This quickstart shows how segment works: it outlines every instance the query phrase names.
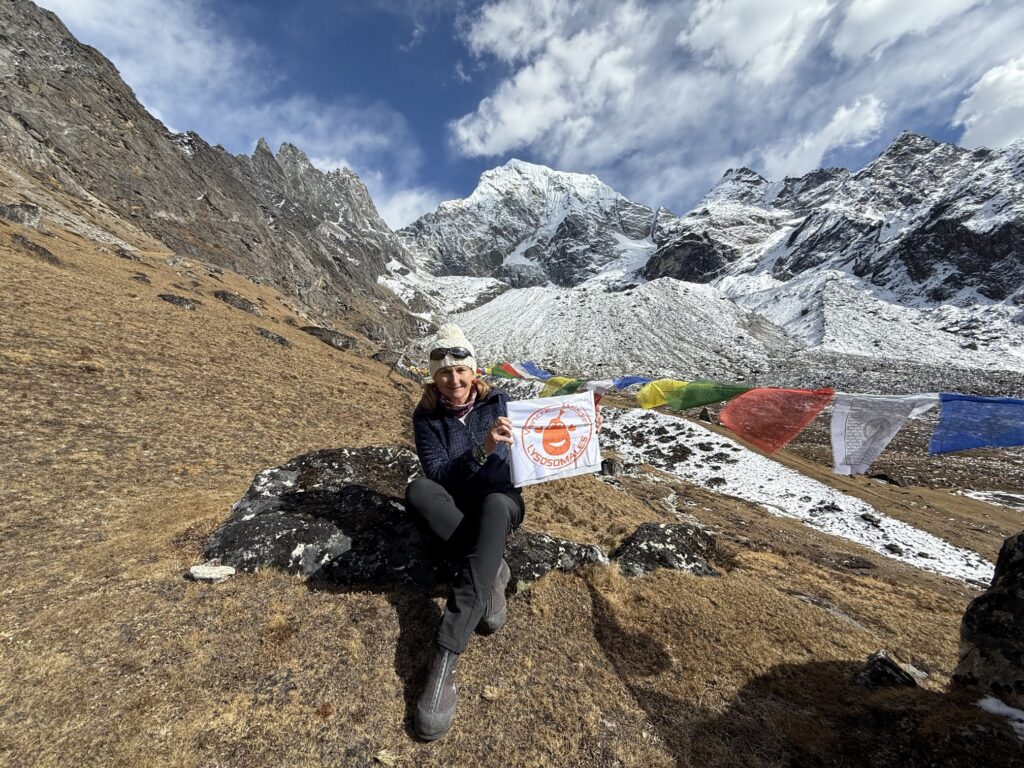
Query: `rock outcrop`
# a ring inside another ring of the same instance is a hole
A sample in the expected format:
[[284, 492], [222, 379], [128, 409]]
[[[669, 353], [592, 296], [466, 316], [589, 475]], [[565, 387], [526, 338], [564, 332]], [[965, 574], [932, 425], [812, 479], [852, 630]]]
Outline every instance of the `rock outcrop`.
[[691, 524], [644, 523], [611, 554], [616, 559], [623, 574], [638, 576], [659, 568], [682, 570], [698, 576], [720, 576], [708, 562], [714, 553], [716, 544], [714, 536], [706, 530]]
[[[435, 545], [424, 536], [405, 511], [402, 499], [407, 482], [420, 474], [418, 458], [409, 450], [392, 447], [322, 450], [299, 456], [280, 466], [259, 473], [243, 497], [233, 506], [230, 518], [211, 536], [204, 551], [205, 560], [244, 571], [275, 568], [352, 587], [383, 588], [404, 584], [432, 590], [451, 577], [453, 565], [441, 558]], [[640, 576], [656, 568], [672, 568], [703, 576], [719, 575], [708, 562], [715, 548], [714, 536], [694, 524], [643, 524], [613, 554], [623, 573]], [[571, 572], [589, 565], [608, 565], [610, 557], [599, 547], [556, 538], [546, 534], [520, 530], [512, 535], [504, 553], [512, 574], [511, 589], [521, 590], [553, 571]]]
[[862, 687], [871, 689], [889, 687], [918, 687], [917, 679], [912, 672], [895, 660], [888, 652], [883, 649], [872, 654], [868, 659], [863, 669], [859, 670], [854, 676], [854, 682]]
[[1024, 530], [1004, 542], [997, 561], [991, 586], [969, 604], [961, 625], [960, 659], [953, 676], [955, 683], [978, 688], [999, 698], [1012, 707], [1024, 710]]

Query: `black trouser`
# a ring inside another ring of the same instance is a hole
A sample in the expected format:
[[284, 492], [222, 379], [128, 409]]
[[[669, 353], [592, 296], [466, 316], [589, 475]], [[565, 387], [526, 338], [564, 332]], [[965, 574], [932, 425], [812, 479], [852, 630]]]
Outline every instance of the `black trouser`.
[[476, 505], [462, 503], [462, 509], [440, 484], [425, 478], [417, 478], [406, 487], [406, 506], [441, 543], [443, 552], [459, 564], [437, 635], [438, 645], [456, 653], [463, 652], [488, 606], [490, 590], [500, 564], [508, 534], [523, 521], [522, 504], [509, 493], [491, 493]]

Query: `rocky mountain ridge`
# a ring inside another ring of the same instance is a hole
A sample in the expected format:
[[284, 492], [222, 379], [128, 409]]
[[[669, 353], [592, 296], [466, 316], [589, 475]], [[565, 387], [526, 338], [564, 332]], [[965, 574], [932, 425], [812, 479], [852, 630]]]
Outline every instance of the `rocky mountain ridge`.
[[[662, 372], [673, 369], [681, 375], [710, 375], [714, 370], [693, 370], [695, 361], [707, 358], [690, 340], [715, 325], [723, 301], [734, 302], [783, 330], [794, 347], [833, 356], [882, 359], [912, 367], [1024, 370], [1024, 252], [1017, 234], [1024, 225], [1023, 145], [975, 152], [905, 131], [873, 162], [856, 172], [831, 167], [773, 183], [746, 168], [729, 170], [698, 206], [682, 217], [642, 207], [651, 216], [644, 240], [633, 240], [611, 260], [603, 244], [591, 248], [585, 235], [573, 241], [568, 227], [560, 227], [559, 253], [572, 253], [573, 269], [544, 290], [557, 293], [560, 286], [599, 294], [579, 301], [611, 311], [617, 303], [599, 295], [669, 278], [714, 286], [718, 300], [704, 304], [711, 315], [679, 331], [679, 346], [649, 358], [636, 352], [651, 346], [641, 339], [676, 319], [695, 317], [690, 300], [649, 313], [644, 303], [611, 321], [601, 338], [604, 350], [592, 364], [604, 372]], [[447, 263], [436, 271], [471, 270], [474, 274], [500, 276], [511, 257], [488, 273], [480, 248], [489, 233], [487, 221], [519, 221], [520, 244], [507, 243], [504, 251], [523, 262], [519, 268], [543, 276], [554, 256], [526, 223], [566, 210], [536, 197], [540, 184], [524, 196], [518, 176], [525, 165], [517, 162], [489, 174], [471, 198], [446, 204], [400, 233], [421, 254], [436, 246], [438, 237], [450, 244], [465, 230], [473, 235], [457, 241], [467, 255], [462, 265]], [[526, 301], [508, 293], [495, 305], [486, 303], [458, 317], [500, 355], [537, 357], [536, 344], [568, 350], [561, 360], [550, 360], [582, 374], [578, 340], [590, 335], [557, 312], [527, 335], [495, 330], [507, 326], [507, 316], [534, 317]], [[595, 200], [573, 202], [575, 215], [581, 216], [614, 194], [595, 181], [573, 188], [579, 197], [592, 191]], [[711, 369], [733, 370], [742, 355], [724, 354]], [[758, 349], [761, 341], [741, 335], [726, 346]], [[592, 231], [605, 219], [594, 217], [580, 232]], [[538, 179], [554, 172], [528, 167]], [[765, 368], [760, 363], [745, 372], [754, 377]], [[846, 367], [865, 369], [853, 359]]]
[[379, 216], [366, 189], [356, 175], [347, 169], [322, 174], [297, 147], [285, 144], [275, 156], [262, 140], [251, 156], [236, 156], [192, 133], [174, 134], [145, 110], [111, 64], [101, 53], [76, 41], [56, 16], [25, 0], [14, 0], [0, 4], [0, 159], [5, 172], [0, 189], [1, 203], [32, 203], [42, 208], [46, 217], [68, 220], [99, 238], [125, 246], [92, 212], [119, 219], [121, 229], [133, 229], [156, 239], [175, 253], [265, 280], [299, 300], [309, 314], [326, 323], [337, 319], [377, 341], [404, 339], [417, 331], [417, 322], [391, 292], [376, 282], [388, 263], [410, 261], [404, 247]]

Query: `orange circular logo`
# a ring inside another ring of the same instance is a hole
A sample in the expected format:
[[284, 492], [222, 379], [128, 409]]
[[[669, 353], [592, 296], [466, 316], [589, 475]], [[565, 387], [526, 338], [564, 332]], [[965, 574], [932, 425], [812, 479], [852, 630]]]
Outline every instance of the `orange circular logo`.
[[[575, 462], [585, 451], [592, 437], [592, 419], [587, 410], [572, 404], [548, 406], [534, 411], [527, 419], [521, 430], [522, 447], [527, 457], [537, 465], [553, 469], [561, 469]], [[581, 421], [582, 424], [567, 424], [564, 418], [568, 414], [572, 415], [571, 421]]]

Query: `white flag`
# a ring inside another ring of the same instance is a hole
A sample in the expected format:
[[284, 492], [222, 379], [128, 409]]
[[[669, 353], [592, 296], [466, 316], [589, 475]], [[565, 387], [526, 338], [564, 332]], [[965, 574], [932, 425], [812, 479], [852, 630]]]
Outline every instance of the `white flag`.
[[579, 394], [508, 402], [508, 416], [512, 423], [514, 441], [511, 452], [512, 482], [518, 487], [579, 474], [598, 471], [600, 467], [600, 455], [596, 430], [596, 416], [593, 392], [587, 391]]
[[939, 395], [933, 393], [925, 394], [900, 396], [877, 396], [846, 394], [837, 394], [833, 406], [831, 433], [835, 473], [849, 475], [866, 473], [870, 465], [884, 449], [908, 419], [921, 415], [937, 404]]

